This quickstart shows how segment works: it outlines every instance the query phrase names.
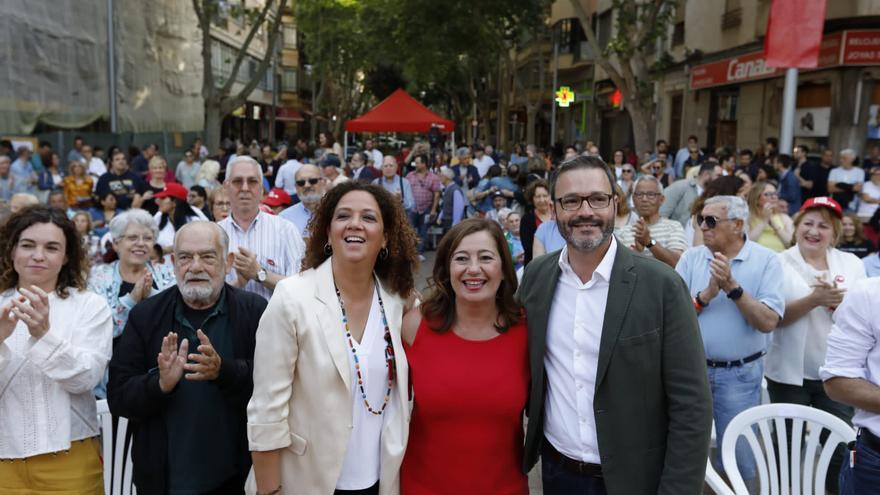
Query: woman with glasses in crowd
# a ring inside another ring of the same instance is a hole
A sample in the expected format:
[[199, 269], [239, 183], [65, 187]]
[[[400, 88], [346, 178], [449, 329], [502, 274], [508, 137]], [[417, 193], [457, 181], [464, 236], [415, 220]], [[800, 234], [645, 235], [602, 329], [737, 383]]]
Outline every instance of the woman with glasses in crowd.
[[[795, 217], [795, 245], [779, 254], [784, 273], [785, 314], [775, 331], [765, 359], [765, 372], [771, 402], [792, 403], [814, 407], [832, 414], [850, 423], [854, 409], [830, 399], [824, 390], [819, 371], [825, 360], [827, 338], [831, 329], [834, 310], [842, 301], [847, 288], [865, 277], [865, 269], [860, 259], [853, 255], [834, 248], [835, 240], [842, 234], [842, 206], [829, 197], [815, 197], [807, 200]], [[844, 452], [842, 446], [832, 459], [826, 479], [826, 490], [837, 494], [837, 480]]]
[[224, 188], [220, 187], [210, 192], [209, 197], [209, 207], [211, 214], [211, 216], [215, 222], [219, 222], [228, 217], [231, 212], [231, 203], [228, 195]]
[[546, 181], [539, 179], [529, 184], [525, 190], [525, 199], [527, 207], [527, 212], [522, 216], [520, 226], [520, 236], [524, 251], [523, 261], [526, 265], [531, 261], [533, 254], [534, 241], [537, 230], [543, 223], [553, 221], [552, 207], [552, 203], [549, 192], [549, 185]]
[[84, 252], [74, 226], [63, 211], [35, 205], [14, 215], [0, 228], [0, 378], [0, 440], [0, 494], [56, 493], [103, 494], [103, 471], [98, 437], [100, 433], [93, 389], [101, 378], [111, 355], [111, 315], [106, 303], [97, 295], [86, 289]]
[[255, 471], [246, 488], [262, 493], [362, 495], [399, 493], [399, 469], [406, 448], [409, 428], [408, 368], [399, 334], [403, 316], [414, 287], [413, 273], [417, 270], [416, 236], [398, 199], [379, 186], [351, 181], [335, 186], [323, 198], [312, 217], [303, 271], [278, 283], [259, 324], [254, 361], [254, 391], [248, 407], [248, 435]]
[[749, 239], [774, 251], [781, 252], [788, 248], [792, 243], [792, 237], [794, 230], [792, 219], [785, 213], [780, 211], [778, 194], [776, 186], [771, 183], [758, 181], [753, 186], [748, 196], [749, 214]]
[[528, 495], [528, 482], [521, 470], [524, 437], [523, 414], [528, 396], [529, 374], [525, 318], [515, 296], [517, 280], [507, 242], [501, 229], [495, 222], [474, 218], [462, 221], [444, 236], [438, 248], [431, 284], [421, 307], [408, 313], [404, 318], [403, 335], [411, 371], [414, 402], [409, 442], [401, 472], [401, 492], [407, 495], [471, 494]]
[[627, 204], [631, 209], [634, 205], [632, 196], [636, 179], [637, 179], [634, 166], [628, 163], [624, 163], [620, 169], [620, 174], [618, 178], [617, 183], [626, 198]]
[[[138, 302], [155, 294], [176, 283], [172, 267], [167, 265], [158, 265], [150, 262], [154, 243], [158, 233], [156, 222], [148, 212], [140, 209], [131, 209], [114, 217], [109, 224], [109, 228], [113, 249], [118, 257], [116, 261], [106, 264], [95, 265], [91, 270], [88, 282], [90, 289], [104, 298], [111, 309], [113, 327], [112, 336], [114, 344], [122, 333], [131, 310]], [[100, 398], [106, 398], [106, 376], [94, 393]]]

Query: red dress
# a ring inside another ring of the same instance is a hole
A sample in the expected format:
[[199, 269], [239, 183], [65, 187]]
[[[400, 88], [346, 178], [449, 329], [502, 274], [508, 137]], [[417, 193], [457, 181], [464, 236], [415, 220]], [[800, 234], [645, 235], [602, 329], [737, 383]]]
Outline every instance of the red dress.
[[471, 341], [461, 338], [451, 330], [440, 334], [431, 330], [424, 319], [420, 326], [413, 346], [405, 346], [415, 401], [411, 419], [409, 440], [401, 471], [401, 495], [528, 495], [528, 479], [521, 471], [523, 448], [523, 411], [526, 404], [529, 379], [526, 324], [524, 317], [519, 323], [498, 336], [486, 341]]

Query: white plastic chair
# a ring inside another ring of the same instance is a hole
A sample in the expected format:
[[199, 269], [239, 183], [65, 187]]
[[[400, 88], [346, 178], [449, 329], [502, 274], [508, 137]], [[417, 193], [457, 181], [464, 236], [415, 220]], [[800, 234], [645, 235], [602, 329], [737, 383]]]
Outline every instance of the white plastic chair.
[[735, 495], [733, 491], [727, 483], [725, 482], [714, 468], [712, 464], [712, 460], [713, 456], [711, 450], [713, 448], [720, 448], [717, 444], [716, 431], [714, 421], [713, 421], [711, 429], [710, 442], [710, 451], [707, 463], [705, 481], [708, 486], [718, 495]]
[[97, 409], [102, 435], [102, 439], [104, 463], [104, 489], [105, 495], [136, 495], [136, 491], [132, 481], [133, 466], [130, 449], [125, 448], [128, 419], [119, 416], [115, 438], [113, 434], [113, 423], [109, 408], [106, 400], [97, 400]]
[[[756, 460], [761, 495], [809, 495], [825, 493], [825, 481], [830, 460], [839, 444], [855, 440], [856, 435], [853, 428], [840, 419], [826, 412], [813, 408], [795, 404], [777, 403], [753, 407], [739, 414], [729, 423], [722, 442], [722, 459], [726, 473], [736, 495], [745, 495], [749, 493], [736, 463], [735, 447], [740, 435], [745, 437]], [[828, 430], [829, 434], [816, 461], [822, 430]], [[785, 419], [792, 420], [791, 437], [791, 448], [789, 448]], [[775, 447], [779, 447], [778, 460], [783, 469], [778, 469]], [[756, 425], [761, 437], [760, 443], [754, 431]], [[772, 442], [775, 427], [776, 445]]]

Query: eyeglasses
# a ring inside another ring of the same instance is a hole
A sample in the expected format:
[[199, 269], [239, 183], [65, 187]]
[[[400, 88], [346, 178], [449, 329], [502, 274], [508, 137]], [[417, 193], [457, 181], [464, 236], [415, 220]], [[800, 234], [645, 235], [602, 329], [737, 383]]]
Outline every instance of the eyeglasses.
[[728, 218], [726, 219], [721, 219], [717, 217], [709, 215], [707, 216], [697, 215], [696, 219], [697, 221], [697, 226], [703, 226], [704, 222], [708, 229], [714, 229], [720, 222], [733, 220]]
[[311, 185], [315, 185], [319, 183], [321, 179], [319, 178], [310, 178], [308, 179], [303, 179], [297, 180], [295, 181], [296, 185], [300, 187], [304, 187], [307, 183]]
[[151, 235], [127, 235], [122, 237], [122, 239], [130, 243], [137, 243], [139, 240], [146, 244], [152, 244], [155, 238]]
[[568, 194], [556, 200], [565, 211], [578, 211], [582, 206], [585, 200], [591, 209], [603, 209], [609, 207], [613, 195], [598, 193], [587, 196], [583, 196], [578, 194]]
[[766, 192], [762, 193], [762, 196], [766, 198], [776, 198], [778, 197], [778, 193], [776, 192]]
[[622, 173], [634, 173], [634, 170], [632, 169], [628, 169], [624, 168], [623, 170], [622, 168]]
[[662, 196], [662, 194], [658, 192], [635, 192], [637, 193], [633, 193], [633, 197], [638, 198], [646, 198], [650, 200], [654, 200], [661, 196]]
[[227, 209], [231, 207], [231, 203], [227, 201], [225, 202], [214, 202], [213, 205], [214, 207]]

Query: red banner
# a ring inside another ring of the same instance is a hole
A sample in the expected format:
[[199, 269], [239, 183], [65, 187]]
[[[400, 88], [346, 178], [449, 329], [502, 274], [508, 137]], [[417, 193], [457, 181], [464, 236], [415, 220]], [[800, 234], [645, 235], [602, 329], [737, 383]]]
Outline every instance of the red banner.
[[849, 65], [874, 65], [880, 63], [880, 32], [875, 30], [867, 31], [864, 30], [860, 31], [846, 31], [842, 58], [842, 64]]
[[[784, 73], [783, 69], [769, 66], [762, 52], [753, 52], [696, 66], [690, 71], [690, 86], [692, 90], [769, 78], [780, 76]], [[840, 65], [880, 65], [880, 30], [856, 30], [832, 33], [825, 36], [820, 45], [817, 60], [817, 70]]]
[[773, 0], [768, 22], [763, 54], [768, 66], [782, 68], [817, 68], [819, 55], [823, 32], [826, 4], [825, 0]]

